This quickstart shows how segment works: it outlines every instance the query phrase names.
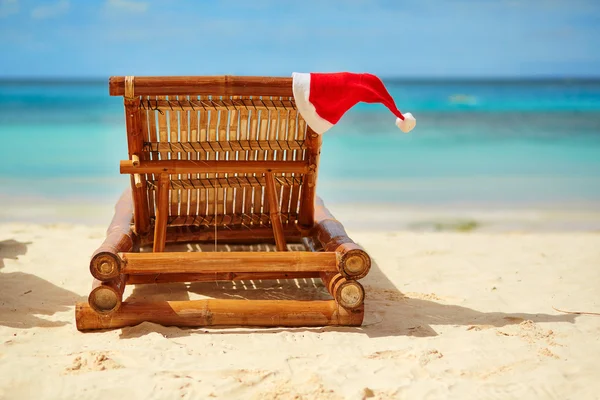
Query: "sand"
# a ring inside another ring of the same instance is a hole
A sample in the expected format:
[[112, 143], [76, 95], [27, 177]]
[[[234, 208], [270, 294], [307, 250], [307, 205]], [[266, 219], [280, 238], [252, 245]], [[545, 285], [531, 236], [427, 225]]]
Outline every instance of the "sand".
[[[0, 224], [0, 399], [66, 399], [87, 398], [171, 399], [230, 398], [283, 399], [381, 399], [496, 398], [595, 399], [600, 397], [600, 316], [563, 314], [552, 309], [600, 312], [600, 233], [395, 232], [351, 230], [350, 235], [373, 255], [374, 267], [364, 282], [367, 292], [365, 326], [358, 328], [264, 329], [182, 329], [145, 323], [135, 327], [85, 334], [75, 330], [74, 303], [86, 299], [92, 282], [87, 267], [89, 257], [103, 238], [105, 226]], [[285, 292], [275, 283], [195, 284], [189, 290], [227, 297], [286, 298], [291, 295], [322, 296], [325, 290], [313, 280], [301, 284], [307, 288], [301, 291], [294, 282], [287, 282]], [[189, 298], [184, 286], [176, 283], [159, 289], [147, 285], [128, 292], [134, 299], [155, 296], [174, 299]]]

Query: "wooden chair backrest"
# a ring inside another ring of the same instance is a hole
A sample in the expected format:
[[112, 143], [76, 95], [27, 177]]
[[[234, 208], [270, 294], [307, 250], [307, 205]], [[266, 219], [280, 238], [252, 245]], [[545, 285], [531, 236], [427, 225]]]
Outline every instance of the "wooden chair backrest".
[[[109, 85], [111, 95], [123, 95], [125, 103], [129, 156], [145, 160], [195, 160], [200, 165], [205, 161], [304, 161], [312, 167], [309, 173], [278, 173], [274, 171], [281, 215], [282, 224], [294, 224], [301, 220], [306, 225], [312, 223], [313, 204], [301, 204], [305, 202], [314, 202], [314, 189], [320, 149], [320, 137], [313, 133], [297, 111], [292, 92], [291, 78], [249, 77], [111, 77]], [[168, 226], [207, 226], [248, 227], [270, 225], [268, 201], [264, 174], [239, 171], [232, 173], [195, 173], [170, 175], [170, 196]], [[148, 173], [132, 179], [136, 230], [144, 232], [149, 230], [156, 212], [157, 175]], [[302, 195], [303, 189], [309, 193]]]

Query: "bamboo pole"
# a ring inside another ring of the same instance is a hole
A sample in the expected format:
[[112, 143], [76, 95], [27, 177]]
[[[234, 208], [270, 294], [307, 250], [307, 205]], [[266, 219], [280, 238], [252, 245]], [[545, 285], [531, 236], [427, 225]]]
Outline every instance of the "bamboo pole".
[[121, 160], [120, 165], [120, 174], [133, 174], [137, 173], [142, 174], [158, 174], [162, 173], [177, 174], [216, 173], [264, 173], [269, 172], [288, 173], [304, 173], [308, 171], [309, 167], [305, 162], [297, 161], [221, 161], [212, 160], [208, 161], [192, 160], [176, 160], [144, 161], [140, 160], [139, 166], [134, 166], [132, 160]]
[[[139, 106], [140, 104], [140, 97], [136, 97], [133, 77], [129, 76], [124, 79], [124, 92], [123, 90], [128, 149], [130, 159], [143, 153], [142, 152], [144, 137], [142, 133], [142, 119]], [[131, 179], [132, 193], [134, 209], [134, 223], [136, 234], [144, 234], [148, 232], [150, 223], [148, 209], [148, 201], [145, 186], [145, 176], [136, 177], [132, 174]], [[137, 160], [130, 160], [131, 164], [137, 162]]]
[[[148, 142], [154, 142], [158, 141], [158, 131], [156, 114], [160, 114], [152, 110], [146, 110], [147, 134], [145, 141]], [[148, 208], [149, 212], [149, 218], [155, 218], [155, 213], [156, 195], [155, 191], [149, 191], [148, 194], [149, 200], [148, 198], [149, 206]], [[160, 157], [158, 153], [154, 153], [148, 152], [146, 155], [146, 159], [151, 160], [156, 160]], [[142, 102], [149, 100], [154, 99], [154, 97], [149, 96], [145, 96], [141, 98]], [[147, 176], [148, 179], [153, 181], [158, 178], [152, 174]]]
[[127, 252], [132, 250], [139, 240], [137, 235], [132, 231], [131, 226], [133, 215], [133, 208], [132, 193], [131, 189], [126, 189], [115, 206], [115, 213], [107, 231], [106, 237], [103, 243], [93, 254], [90, 263], [90, 272], [97, 280], [106, 280], [115, 278], [118, 274], [120, 269], [120, 261], [119, 252]]
[[289, 279], [301, 279], [320, 278], [320, 272], [307, 271], [309, 272], [242, 272], [212, 273], [208, 274], [204, 273], [163, 273], [139, 275], [129, 275], [128, 284], [152, 284], [182, 282], [205, 282], [228, 281], [272, 280]]
[[307, 129], [307, 141], [308, 151], [307, 159], [309, 166], [309, 170], [304, 179], [301, 193], [300, 208], [298, 224], [302, 230], [307, 230], [311, 229], [314, 223], [315, 204], [317, 179], [320, 153], [321, 149], [322, 137], [316, 133], [309, 127]]
[[323, 251], [323, 249], [321, 244], [317, 239], [316, 241], [313, 237], [307, 236], [309, 237], [304, 236], [306, 237], [302, 237], [302, 242], [306, 249], [312, 252], [318, 252]]
[[118, 310], [122, 303], [122, 298], [126, 283], [127, 278], [126, 275], [119, 275], [116, 279], [104, 282], [94, 279], [92, 290], [88, 298], [88, 303], [92, 309], [101, 314], [108, 314]]
[[315, 212], [315, 226], [310, 232], [321, 244], [325, 251], [334, 251], [338, 254], [340, 271], [345, 278], [352, 279], [360, 279], [367, 275], [371, 266], [371, 262], [370, 258], [363, 248], [355, 243], [347, 234], [343, 226], [327, 209], [321, 199], [317, 197], [315, 201], [316, 205]]
[[272, 225], [277, 248], [278, 251], [287, 251], [287, 248], [281, 220], [281, 214], [279, 210], [279, 202], [277, 197], [275, 181], [273, 173], [269, 172], [266, 175], [266, 188], [270, 213], [270, 218]]
[[347, 309], [355, 309], [361, 306], [364, 302], [365, 294], [363, 286], [358, 282], [354, 280], [348, 280], [339, 273], [321, 273], [321, 279], [324, 285], [332, 296], [333, 296], [339, 305]]
[[75, 310], [77, 327], [80, 331], [117, 328], [136, 325], [143, 322], [149, 322], [167, 326], [191, 327], [206, 326], [245, 326], [268, 327], [300, 327], [338, 325], [349, 326], [361, 326], [365, 310], [361, 307], [353, 310], [348, 310], [341, 307], [333, 300], [325, 301], [261, 300], [250, 300], [211, 299], [207, 300], [130, 303], [124, 302], [118, 311], [107, 316], [96, 313], [87, 303], [78, 303]]
[[313, 253], [309, 252], [164, 252], [162, 253], [121, 253], [121, 273], [127, 274], [184, 273], [273, 272], [338, 272], [336, 253], [332, 252]]
[[134, 174], [133, 176], [134, 180], [134, 184], [135, 188], [141, 188], [143, 187], [141, 175], [139, 174]]
[[[181, 94], [194, 95], [235, 96], [272, 96], [293, 97], [291, 77], [263, 77], [257, 76], [253, 77], [231, 76], [189, 76], [167, 77], [145, 77], [135, 76], [135, 94], [140, 95], [177, 95]], [[109, 78], [109, 95], [114, 96], [120, 96], [125, 94], [125, 76], [114, 76]]]
[[167, 225], [169, 201], [169, 174], [161, 174], [159, 178], [158, 198], [157, 202], [156, 219], [154, 231], [153, 252], [160, 252], [164, 251], [166, 240]]

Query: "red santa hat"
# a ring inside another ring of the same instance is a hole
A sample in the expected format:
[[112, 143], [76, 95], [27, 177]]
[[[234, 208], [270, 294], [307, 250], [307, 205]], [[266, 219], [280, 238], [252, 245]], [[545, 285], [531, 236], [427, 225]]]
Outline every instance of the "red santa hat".
[[416, 126], [416, 119], [409, 113], [402, 114], [397, 108], [393, 99], [386, 89], [382, 81], [377, 77], [371, 74], [341, 72], [343, 73], [293, 73], [293, 94], [298, 110], [312, 130], [319, 134], [324, 133], [337, 123], [346, 112], [359, 102], [374, 103], [383, 103], [396, 117], [396, 124], [403, 132], [408, 133]]

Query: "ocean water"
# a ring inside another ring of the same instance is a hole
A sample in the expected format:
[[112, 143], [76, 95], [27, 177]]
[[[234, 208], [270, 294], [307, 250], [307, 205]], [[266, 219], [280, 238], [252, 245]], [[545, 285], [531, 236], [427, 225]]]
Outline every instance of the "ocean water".
[[[600, 210], [600, 81], [488, 82], [468, 81], [407, 82], [388, 80], [386, 84], [401, 111], [414, 113], [418, 127], [408, 135], [395, 128], [394, 118], [383, 105], [360, 104], [345, 115], [338, 125], [324, 135], [318, 191], [326, 201], [342, 204], [364, 203], [407, 206], [502, 208], [555, 208]], [[43, 202], [113, 203], [128, 183], [127, 178], [119, 175], [118, 161], [127, 157], [122, 97], [109, 97], [106, 81], [92, 82], [0, 82], [0, 203]]]

